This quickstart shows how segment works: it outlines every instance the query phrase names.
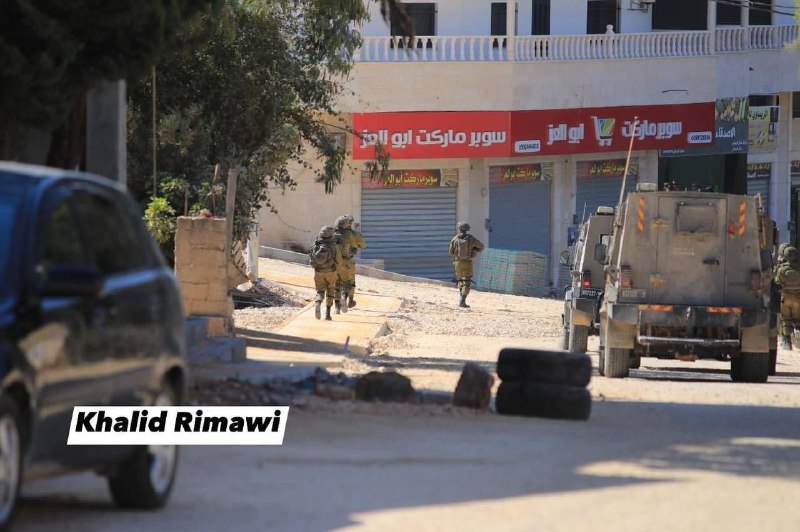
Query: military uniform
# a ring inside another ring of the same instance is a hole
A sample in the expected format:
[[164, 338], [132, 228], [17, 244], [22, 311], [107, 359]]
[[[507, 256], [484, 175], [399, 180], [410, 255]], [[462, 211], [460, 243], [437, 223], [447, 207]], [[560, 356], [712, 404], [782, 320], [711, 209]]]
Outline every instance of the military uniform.
[[468, 232], [470, 228], [469, 224], [461, 222], [456, 226], [459, 232], [450, 242], [449, 249], [449, 253], [453, 259], [457, 283], [460, 294], [459, 307], [470, 308], [466, 303], [466, 298], [470, 291], [470, 286], [472, 282], [473, 270], [473, 259], [476, 254], [484, 249], [484, 244]]
[[795, 263], [796, 249], [791, 246], [784, 248], [783, 259], [778, 266], [775, 279], [781, 290], [781, 341], [782, 347], [791, 349], [793, 332], [796, 324], [800, 326], [800, 265]]
[[[311, 253], [311, 263], [314, 268], [314, 280], [317, 293], [315, 300], [315, 317], [320, 320], [321, 314], [321, 304], [324, 298], [326, 302], [326, 320], [331, 320], [331, 308], [334, 302], [338, 267], [343, 262], [341, 251], [335, 240], [334, 228], [330, 226], [324, 226], [320, 231], [319, 236], [315, 241]], [[314, 261], [314, 250], [320, 247], [327, 247], [327, 260], [319, 264]]]
[[336, 224], [336, 234], [335, 239], [341, 250], [343, 259], [338, 269], [338, 277], [335, 294], [336, 312], [345, 312], [356, 305], [354, 295], [356, 283], [355, 278], [356, 272], [355, 257], [359, 249], [367, 248], [367, 244], [362, 235], [351, 228], [354, 218], [348, 215], [337, 217]]

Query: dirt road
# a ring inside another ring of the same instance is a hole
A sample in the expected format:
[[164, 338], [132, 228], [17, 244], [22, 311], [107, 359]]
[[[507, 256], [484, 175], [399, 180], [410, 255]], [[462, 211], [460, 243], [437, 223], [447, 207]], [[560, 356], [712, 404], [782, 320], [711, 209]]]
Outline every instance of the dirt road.
[[[437, 413], [411, 406], [370, 414], [354, 412], [345, 404], [333, 411], [292, 409], [288, 423], [283, 447], [186, 447], [174, 499], [164, 511], [152, 514], [113, 511], [102, 479], [89, 475], [28, 485], [18, 530], [320, 530], [343, 529], [392, 530], [518, 530], [610, 532], [656, 530], [797, 531], [800, 523], [800, 352], [780, 352], [778, 375], [765, 384], [732, 383], [726, 363], [714, 361], [692, 363], [647, 359], [625, 379], [592, 378], [593, 411], [588, 422], [576, 422], [510, 417], [461, 410]], [[371, 354], [347, 359], [345, 370], [394, 369], [411, 376], [416, 387], [452, 391], [464, 361], [476, 361], [492, 369], [499, 348], [506, 346], [555, 346], [559, 338], [559, 301], [478, 293], [470, 295], [471, 310], [455, 308], [455, 288], [401, 285], [359, 278], [359, 289], [404, 298], [404, 306], [388, 319], [392, 334], [376, 341]], [[240, 313], [237, 326], [268, 329], [287, 316], [286, 308]], [[299, 288], [295, 296], [301, 300], [308, 296]], [[302, 267], [274, 264], [288, 270]]]

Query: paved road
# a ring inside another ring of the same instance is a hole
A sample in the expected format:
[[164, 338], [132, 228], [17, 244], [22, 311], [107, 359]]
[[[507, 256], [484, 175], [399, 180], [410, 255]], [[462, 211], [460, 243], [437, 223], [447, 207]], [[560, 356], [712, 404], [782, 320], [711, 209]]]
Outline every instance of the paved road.
[[[762, 405], [771, 385], [749, 385], [756, 402], [747, 404], [748, 388], [725, 381], [711, 368], [694, 380], [662, 378], [646, 383], [661, 392], [657, 398], [623, 399], [625, 388], [642, 384], [633, 379], [620, 382], [615, 400], [595, 399], [591, 418], [587, 423], [506, 417], [490, 414], [434, 415], [394, 414], [390, 416], [293, 411], [290, 418], [284, 447], [234, 448], [186, 447], [176, 490], [170, 505], [158, 514], [114, 511], [101, 478], [88, 475], [31, 484], [26, 490], [17, 530], [325, 530], [347, 528], [379, 530], [462, 530], [631, 531], [654, 530], [798, 531], [800, 521], [800, 408]], [[703, 404], [681, 404], [669, 388], [702, 395], [703, 387], [714, 386], [713, 400]], [[776, 388], [781, 394], [800, 394], [800, 373], [789, 367]], [[596, 378], [594, 384], [609, 390], [609, 379]]]

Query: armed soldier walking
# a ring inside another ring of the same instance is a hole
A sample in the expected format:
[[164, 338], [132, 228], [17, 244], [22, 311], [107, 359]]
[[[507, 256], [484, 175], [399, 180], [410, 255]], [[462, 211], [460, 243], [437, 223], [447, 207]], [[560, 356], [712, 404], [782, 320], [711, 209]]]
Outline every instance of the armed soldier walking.
[[484, 245], [475, 237], [467, 232], [470, 230], [470, 225], [465, 222], [460, 222], [457, 226], [458, 233], [451, 241], [449, 247], [449, 253], [453, 258], [457, 284], [460, 294], [460, 299], [459, 306], [465, 308], [470, 308], [466, 303], [466, 299], [470, 291], [470, 285], [472, 284], [473, 268], [473, 260], [476, 254], [480, 252], [484, 249]]
[[343, 215], [336, 219], [335, 239], [341, 250], [342, 260], [338, 268], [338, 275], [335, 294], [336, 313], [345, 312], [356, 305], [354, 294], [356, 285], [355, 278], [355, 257], [359, 249], [367, 248], [367, 244], [362, 235], [351, 228], [355, 217], [351, 215]]
[[792, 349], [792, 338], [796, 324], [800, 324], [800, 266], [795, 263], [796, 255], [796, 247], [788, 246], [783, 249], [783, 257], [778, 267], [776, 275], [776, 283], [781, 287], [781, 307], [780, 311], [781, 323], [781, 347], [785, 349]]
[[335, 242], [335, 229], [330, 226], [323, 226], [309, 254], [311, 264], [315, 270], [314, 279], [317, 294], [315, 301], [315, 315], [316, 319], [321, 319], [321, 302], [326, 298], [326, 320], [331, 320], [331, 308], [334, 302], [338, 268], [343, 261], [339, 246]]

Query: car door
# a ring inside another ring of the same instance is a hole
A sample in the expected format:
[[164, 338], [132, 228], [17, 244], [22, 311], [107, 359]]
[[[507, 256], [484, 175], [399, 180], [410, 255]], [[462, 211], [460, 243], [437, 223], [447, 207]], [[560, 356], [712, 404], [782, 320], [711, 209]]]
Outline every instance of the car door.
[[87, 291], [54, 286], [57, 274], [93, 271], [85, 241], [81, 236], [71, 201], [72, 197], [69, 185], [61, 185], [48, 191], [41, 200], [32, 234], [32, 253], [29, 264], [29, 290], [37, 304], [25, 311], [26, 331], [17, 343], [34, 372], [36, 420], [33, 426], [31, 457], [33, 461], [52, 461], [68, 466], [82, 466], [87, 456], [79, 450], [67, 448], [66, 443], [73, 407], [79, 405], [104, 405], [108, 403], [111, 389], [107, 368], [103, 366], [105, 337], [103, 314], [97, 312], [96, 297]]
[[81, 228], [87, 236], [93, 263], [103, 276], [103, 304], [108, 315], [109, 345], [114, 372], [111, 405], [137, 405], [146, 402], [146, 395], [153, 373], [153, 360], [161, 341], [161, 311], [158, 273], [153, 268], [148, 250], [144, 249], [129, 218], [127, 210], [121, 203], [116, 191], [88, 184], [76, 192], [76, 205]]

